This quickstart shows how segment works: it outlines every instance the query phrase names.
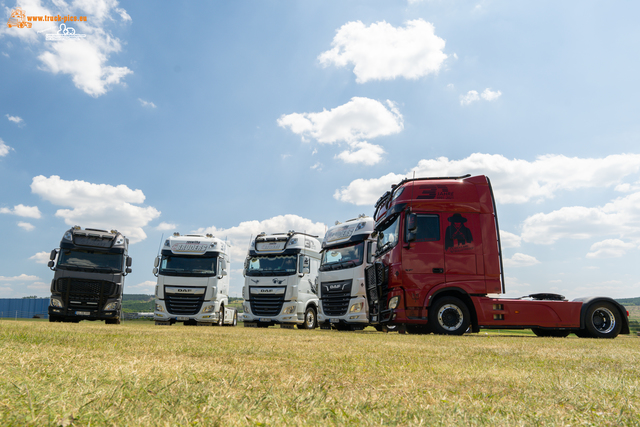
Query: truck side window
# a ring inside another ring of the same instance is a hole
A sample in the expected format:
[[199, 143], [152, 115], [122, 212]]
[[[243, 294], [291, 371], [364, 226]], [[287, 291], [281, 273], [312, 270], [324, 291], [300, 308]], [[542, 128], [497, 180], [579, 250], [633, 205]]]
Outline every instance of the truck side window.
[[[415, 239], [412, 241], [419, 242], [423, 242], [436, 241], [440, 240], [440, 232], [439, 215], [419, 214], [417, 216], [417, 227], [415, 231]], [[405, 230], [408, 239], [408, 230]]]

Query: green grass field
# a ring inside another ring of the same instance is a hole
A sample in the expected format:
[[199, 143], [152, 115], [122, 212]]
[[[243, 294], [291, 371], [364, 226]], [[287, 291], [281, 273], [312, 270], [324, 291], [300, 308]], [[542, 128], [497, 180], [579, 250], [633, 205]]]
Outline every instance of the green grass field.
[[257, 426], [284, 425], [640, 425], [640, 338], [632, 334], [612, 340], [538, 338], [526, 333], [483, 333], [456, 337], [369, 332], [308, 331], [273, 328], [156, 326], [147, 321], [110, 325], [94, 322], [75, 324], [2, 320], [0, 324], [0, 426], [47, 425], [127, 425], [198, 426], [227, 425]]

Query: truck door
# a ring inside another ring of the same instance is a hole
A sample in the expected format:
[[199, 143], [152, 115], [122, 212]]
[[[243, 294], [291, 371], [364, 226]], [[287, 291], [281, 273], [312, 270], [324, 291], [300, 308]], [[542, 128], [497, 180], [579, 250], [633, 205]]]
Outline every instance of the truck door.
[[441, 215], [426, 213], [405, 214], [405, 223], [403, 229], [402, 270], [403, 276], [403, 283], [405, 290], [405, 301], [408, 317], [421, 317], [425, 315], [420, 311], [425, 305], [426, 295], [431, 288], [445, 281], [445, 262], [441, 229]]
[[473, 293], [484, 293], [486, 289], [484, 278], [484, 267], [482, 255], [482, 237], [479, 222], [479, 215], [475, 213], [457, 213], [443, 213], [445, 223], [444, 232], [445, 273], [447, 282], [463, 282], [468, 292]]

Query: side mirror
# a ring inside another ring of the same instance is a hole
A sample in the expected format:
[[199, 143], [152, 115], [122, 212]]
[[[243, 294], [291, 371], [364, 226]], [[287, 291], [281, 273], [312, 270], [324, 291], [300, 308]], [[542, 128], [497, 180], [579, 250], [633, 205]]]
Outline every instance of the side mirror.
[[407, 231], [406, 236], [406, 243], [408, 243], [415, 240], [416, 239], [417, 223], [417, 216], [415, 213], [411, 213], [406, 216], [406, 220], [407, 224], [406, 227]]
[[125, 270], [125, 273], [128, 274], [132, 272], [131, 268], [127, 267]]
[[154, 267], [152, 271], [153, 271], [154, 276], [156, 276], [157, 278], [158, 272], [158, 268], [156, 267]]
[[51, 261], [55, 260], [57, 253], [57, 252], [55, 249], [51, 251], [50, 255], [50, 259]]
[[309, 274], [310, 272], [310, 261], [309, 257], [305, 256], [301, 256], [300, 258], [299, 265], [299, 274], [301, 278], [304, 274]]
[[154, 267], [156, 267], [156, 269], [159, 265], [159, 261], [160, 261], [159, 257], [156, 257], [154, 261]]
[[126, 261], [126, 265], [127, 267], [131, 267], [132, 263], [132, 258], [128, 256], [127, 255]]
[[53, 268], [54, 264], [54, 261], [49, 261], [48, 263], [48, 267], [51, 268]]

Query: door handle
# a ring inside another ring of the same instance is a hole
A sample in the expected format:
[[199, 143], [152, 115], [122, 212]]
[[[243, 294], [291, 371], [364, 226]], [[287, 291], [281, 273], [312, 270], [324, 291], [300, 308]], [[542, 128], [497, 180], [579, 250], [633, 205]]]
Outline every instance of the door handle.
[[444, 273], [444, 269], [442, 268], [433, 268], [432, 271], [434, 273]]

